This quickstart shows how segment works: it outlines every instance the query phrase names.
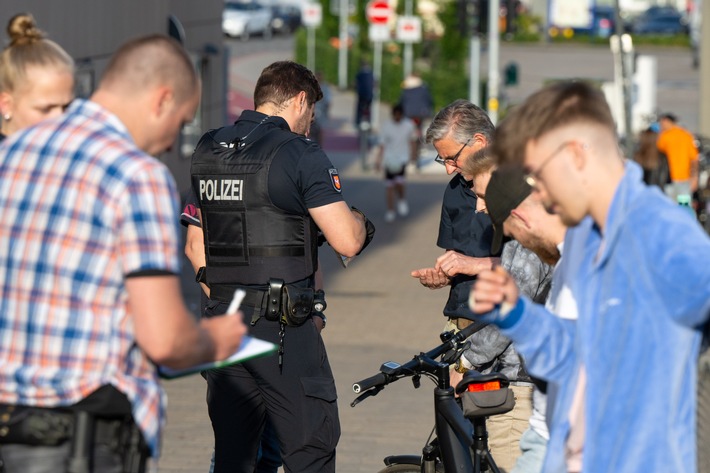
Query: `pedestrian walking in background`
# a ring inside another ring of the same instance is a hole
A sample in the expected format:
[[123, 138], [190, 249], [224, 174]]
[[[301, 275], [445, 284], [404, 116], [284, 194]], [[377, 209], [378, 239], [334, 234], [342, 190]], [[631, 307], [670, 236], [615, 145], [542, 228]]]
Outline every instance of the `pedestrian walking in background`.
[[647, 129], [640, 132], [638, 146], [633, 159], [643, 168], [643, 179], [646, 184], [659, 186], [665, 192], [665, 186], [671, 183], [668, 161], [667, 156], [657, 148], [658, 134], [651, 129]]
[[659, 150], [667, 156], [671, 180], [675, 188], [673, 192], [674, 196], [682, 194], [690, 195], [698, 190], [699, 167], [698, 162], [698, 152], [693, 135], [689, 131], [678, 125], [676, 115], [666, 112], [659, 117], [660, 132], [658, 137], [657, 146]]
[[43, 32], [39, 30], [31, 14], [18, 14], [9, 21], [7, 31], [10, 40], [9, 44], [0, 54], [0, 141], [17, 131], [46, 119], [53, 118], [62, 114], [74, 98], [74, 60], [58, 44], [46, 38]]
[[330, 86], [323, 77], [322, 73], [318, 72], [317, 71], [316, 76], [323, 95], [322, 99], [316, 102], [313, 121], [311, 125], [310, 135], [309, 137], [318, 143], [323, 149], [324, 143], [324, 129], [329, 119], [330, 109], [332, 98], [332, 92]]
[[357, 98], [355, 120], [355, 124], [356, 128], [360, 128], [361, 122], [365, 121], [369, 123], [371, 120], [371, 105], [374, 98], [374, 74], [369, 62], [363, 60], [355, 78], [355, 87]]
[[399, 102], [403, 108], [404, 116], [414, 121], [418, 134], [417, 146], [413, 162], [418, 167], [418, 161], [420, 153], [424, 122], [430, 118], [432, 114], [434, 105], [432, 96], [428, 87], [418, 75], [413, 74], [404, 79], [402, 86], [402, 90]]
[[392, 107], [391, 118], [382, 124], [378, 139], [379, 143], [376, 157], [375, 168], [378, 172], [384, 169], [386, 192], [386, 202], [387, 210], [385, 214], [385, 221], [389, 223], [395, 220], [397, 213], [401, 217], [405, 217], [410, 213], [405, 193], [406, 171], [407, 164], [412, 161], [416, 148], [416, 142], [418, 138], [414, 123], [403, 115], [402, 106], [398, 104]]

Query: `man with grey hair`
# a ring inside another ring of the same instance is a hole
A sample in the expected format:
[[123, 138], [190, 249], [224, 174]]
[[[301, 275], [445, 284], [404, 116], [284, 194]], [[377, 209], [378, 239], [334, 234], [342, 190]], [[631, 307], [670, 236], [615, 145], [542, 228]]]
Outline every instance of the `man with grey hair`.
[[444, 309], [444, 315], [461, 329], [469, 325], [472, 319], [466, 305], [468, 293], [476, 274], [484, 269], [489, 269], [498, 259], [491, 256], [492, 229], [490, 219], [484, 212], [473, 214], [472, 209], [476, 208], [477, 197], [473, 191], [471, 181], [462, 175], [461, 165], [476, 152], [488, 146], [492, 139], [494, 127], [484, 110], [465, 100], [457, 100], [444, 108], [433, 119], [426, 133], [426, 143], [432, 143], [437, 151], [436, 162], [446, 167], [447, 174], [453, 175], [444, 192], [437, 245], [446, 250], [433, 267], [412, 271], [411, 275], [419, 279], [422, 285], [434, 289], [451, 286], [449, 297]]
[[[449, 297], [442, 313], [449, 319], [444, 330], [460, 330], [474, 323], [467, 304], [470, 289], [479, 272], [500, 263], [500, 258], [491, 251], [493, 231], [491, 221], [474, 189], [474, 178], [489, 174], [495, 162], [483, 150], [492, 142], [494, 127], [484, 110], [465, 100], [457, 100], [440, 111], [433, 119], [426, 133], [426, 141], [433, 144], [438, 153], [435, 160], [446, 167], [447, 173], [453, 176], [444, 193], [437, 245], [445, 250], [433, 267], [412, 271], [411, 275], [419, 279], [422, 285], [434, 290], [450, 285]], [[515, 383], [528, 383], [530, 386], [520, 386], [527, 391], [527, 403], [520, 399], [514, 416], [498, 416], [491, 420], [491, 451], [502, 468], [512, 467], [518, 451], [516, 442], [524, 427], [517, 432], [514, 426], [516, 416], [527, 422], [528, 414], [517, 414], [522, 410], [529, 410], [532, 387], [527, 376], [523, 382], [521, 363], [510, 342], [492, 325], [480, 324], [479, 328], [469, 339], [471, 346], [467, 357], [461, 357], [452, 374], [452, 383], [459, 379], [462, 373], [472, 368], [482, 372], [503, 371]], [[478, 164], [465, 171], [467, 163]], [[494, 422], [504, 423], [496, 428]]]

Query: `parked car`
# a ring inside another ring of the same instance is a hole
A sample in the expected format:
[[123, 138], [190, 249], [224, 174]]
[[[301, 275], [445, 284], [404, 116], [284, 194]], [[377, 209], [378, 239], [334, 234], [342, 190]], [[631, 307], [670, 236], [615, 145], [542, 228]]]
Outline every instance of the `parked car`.
[[272, 12], [270, 8], [253, 1], [227, 1], [224, 6], [223, 15], [222, 26], [224, 34], [231, 37], [238, 37], [244, 40], [248, 40], [251, 35], [261, 35], [268, 40], [272, 35], [272, 30], [271, 26], [272, 18]]
[[277, 4], [272, 6], [271, 5], [272, 15], [271, 28], [274, 33], [283, 34], [289, 34], [296, 30], [301, 24], [301, 10], [297, 5]]
[[630, 29], [632, 33], [639, 34], [688, 34], [688, 26], [686, 18], [679, 12], [675, 9], [671, 7], [656, 6], [650, 8], [632, 21]]

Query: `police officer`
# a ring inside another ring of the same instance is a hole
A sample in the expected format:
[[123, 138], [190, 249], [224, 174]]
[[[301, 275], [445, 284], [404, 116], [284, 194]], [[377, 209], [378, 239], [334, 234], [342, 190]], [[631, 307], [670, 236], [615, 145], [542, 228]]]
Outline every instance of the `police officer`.
[[196, 276], [209, 293], [211, 301], [205, 310], [207, 316], [223, 314], [236, 287], [247, 291], [242, 307], [251, 335], [278, 344], [279, 356], [250, 360], [239, 365], [206, 373], [208, 409], [215, 435], [215, 472], [253, 472], [262, 429], [267, 415], [278, 435], [285, 472], [331, 472], [335, 470], [335, 449], [340, 434], [335, 385], [320, 332], [325, 323], [314, 288], [319, 234], [343, 257], [354, 257], [370, 242], [375, 229], [362, 213], [349, 207], [342, 198], [340, 176], [320, 147], [307, 139], [316, 103], [323, 96], [315, 76], [307, 68], [290, 61], [281, 61], [264, 68], [254, 90], [255, 111], [245, 111], [234, 125], [205, 133], [193, 154], [191, 174], [204, 236], [204, 254], [187, 252], [194, 266], [201, 264]]

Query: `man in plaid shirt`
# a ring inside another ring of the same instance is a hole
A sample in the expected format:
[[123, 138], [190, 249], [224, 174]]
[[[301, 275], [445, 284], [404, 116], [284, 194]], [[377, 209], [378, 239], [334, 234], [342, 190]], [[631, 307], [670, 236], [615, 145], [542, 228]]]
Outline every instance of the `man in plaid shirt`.
[[[166, 403], [154, 363], [177, 369], [227, 357], [237, 349], [245, 328], [240, 317], [217, 317], [198, 321], [187, 311], [180, 293], [177, 211], [179, 203], [175, 183], [168, 169], [151, 155], [161, 153], [172, 145], [182, 125], [193, 118], [200, 97], [200, 84], [189, 57], [178, 43], [164, 36], [155, 35], [132, 40], [120, 48], [110, 62], [98, 88], [90, 100], [76, 100], [63, 116], [12, 135], [0, 148], [0, 256], [0, 454], [7, 473], [63, 472], [66, 464], [76, 460], [72, 439], [80, 410], [95, 417], [92, 471], [123, 471], [124, 452], [117, 437], [126, 430], [112, 430], [119, 416], [143, 437], [146, 455], [157, 456]], [[43, 419], [47, 432], [32, 432], [24, 418]]]

